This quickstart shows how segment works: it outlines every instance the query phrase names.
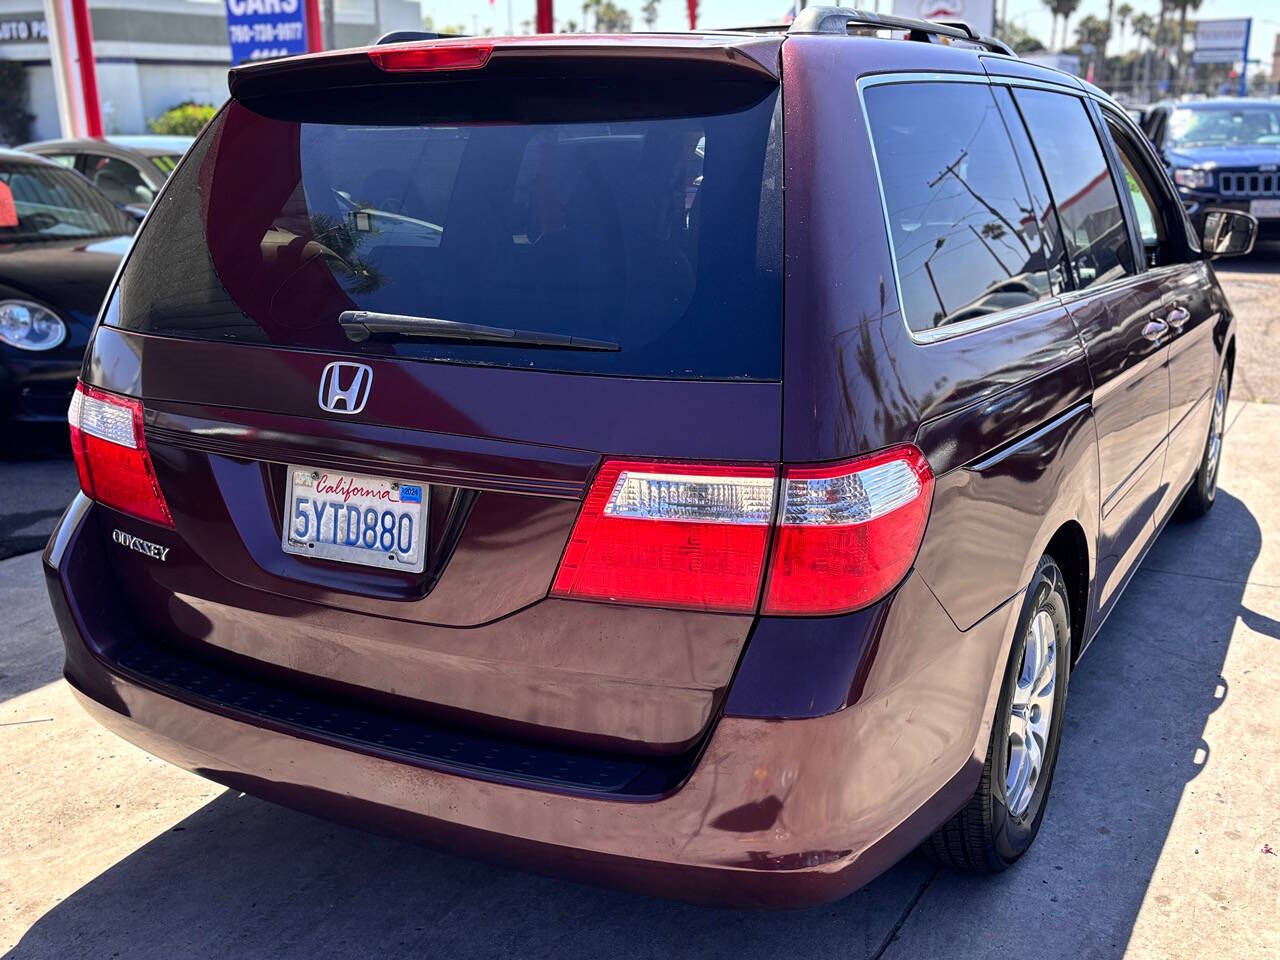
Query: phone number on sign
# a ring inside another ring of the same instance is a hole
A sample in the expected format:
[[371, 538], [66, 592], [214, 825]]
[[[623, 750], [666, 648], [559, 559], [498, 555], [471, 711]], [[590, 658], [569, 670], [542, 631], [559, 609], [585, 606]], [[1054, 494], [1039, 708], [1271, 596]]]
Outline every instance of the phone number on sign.
[[235, 44], [244, 44], [255, 43], [260, 44], [283, 43], [302, 41], [304, 34], [303, 24], [296, 22], [262, 22], [250, 24], [228, 24], [228, 32], [231, 42]]

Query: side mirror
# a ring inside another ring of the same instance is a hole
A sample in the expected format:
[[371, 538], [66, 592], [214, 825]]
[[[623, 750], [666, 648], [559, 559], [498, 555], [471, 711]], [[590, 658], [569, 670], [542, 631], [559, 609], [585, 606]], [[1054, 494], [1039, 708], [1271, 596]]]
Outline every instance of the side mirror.
[[1202, 233], [1202, 249], [1208, 257], [1245, 255], [1252, 251], [1258, 233], [1258, 221], [1251, 215], [1239, 211], [1224, 209], [1211, 209], [1206, 212]]

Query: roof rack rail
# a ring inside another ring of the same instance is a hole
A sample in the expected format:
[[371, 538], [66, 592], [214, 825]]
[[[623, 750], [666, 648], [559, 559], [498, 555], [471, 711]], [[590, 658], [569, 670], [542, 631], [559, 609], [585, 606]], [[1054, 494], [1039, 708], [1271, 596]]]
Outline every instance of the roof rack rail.
[[788, 34], [846, 34], [852, 29], [905, 30], [910, 41], [937, 42], [936, 38], [943, 37], [965, 41], [1008, 56], [1016, 56], [1013, 50], [1000, 40], [983, 36], [963, 21], [933, 21], [879, 14], [874, 12], [841, 7], [813, 6], [801, 10], [787, 29]]

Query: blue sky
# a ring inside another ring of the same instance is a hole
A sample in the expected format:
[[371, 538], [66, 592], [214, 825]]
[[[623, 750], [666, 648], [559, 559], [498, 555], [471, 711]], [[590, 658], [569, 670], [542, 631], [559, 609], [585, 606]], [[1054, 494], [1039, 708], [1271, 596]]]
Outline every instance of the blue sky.
[[[1269, 66], [1277, 32], [1280, 28], [1280, 5], [1268, 0], [1203, 0], [1198, 16], [1205, 19], [1254, 16], [1250, 56]], [[422, 9], [440, 24], [464, 24], [470, 31], [490, 27], [497, 33], [507, 33], [509, 0], [422, 0]], [[776, 21], [790, 8], [790, 0], [700, 0], [699, 26], [709, 27]], [[1028, 29], [1047, 43], [1050, 35], [1051, 16], [1041, 0], [1007, 0], [1008, 18]], [[687, 28], [687, 0], [660, 0], [657, 29], [679, 30]], [[513, 23], [518, 33], [523, 21], [533, 19], [534, 0], [510, 0]], [[581, 0], [557, 0], [557, 19], [581, 20]], [[1087, 14], [1105, 16], [1106, 0], [1083, 0], [1072, 22]], [[1149, 12], [1154, 17], [1158, 12], [1158, 0], [1127, 0], [1136, 10]], [[863, 0], [847, 4], [873, 10], [878, 3], [886, 13], [891, 8], [892, 0]], [[613, 0], [629, 9], [637, 26], [642, 27], [638, 12], [644, 0]]]

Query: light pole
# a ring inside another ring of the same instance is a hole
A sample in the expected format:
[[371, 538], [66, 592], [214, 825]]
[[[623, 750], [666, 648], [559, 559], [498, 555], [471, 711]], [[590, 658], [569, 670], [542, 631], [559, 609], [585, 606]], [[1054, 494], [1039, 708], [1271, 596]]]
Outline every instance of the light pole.
[[59, 113], [61, 131], [64, 137], [103, 137], [103, 128], [93, 46], [92, 24], [86, 0], [44, 0], [51, 64]]

